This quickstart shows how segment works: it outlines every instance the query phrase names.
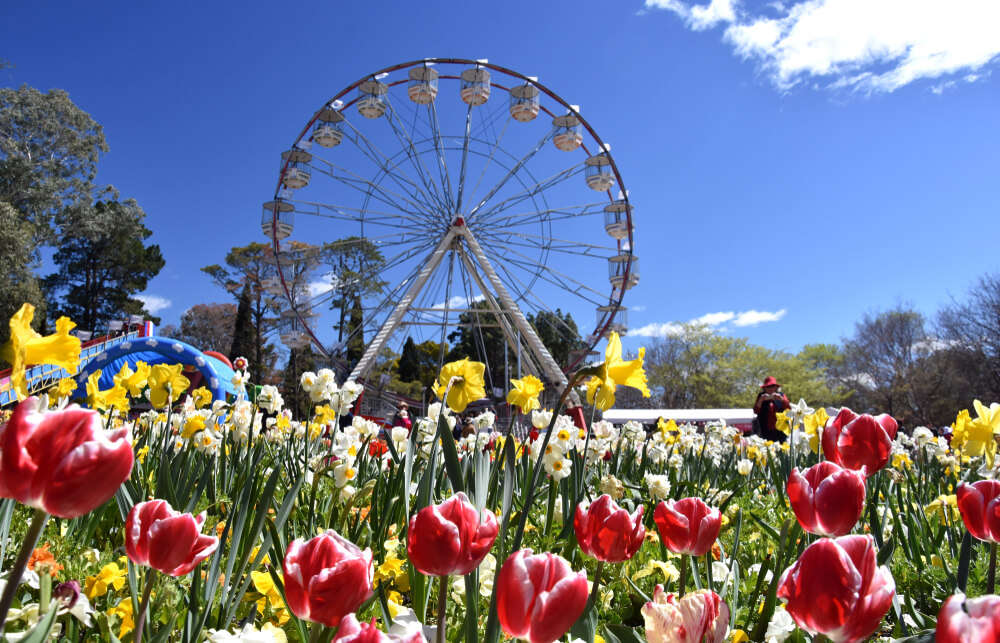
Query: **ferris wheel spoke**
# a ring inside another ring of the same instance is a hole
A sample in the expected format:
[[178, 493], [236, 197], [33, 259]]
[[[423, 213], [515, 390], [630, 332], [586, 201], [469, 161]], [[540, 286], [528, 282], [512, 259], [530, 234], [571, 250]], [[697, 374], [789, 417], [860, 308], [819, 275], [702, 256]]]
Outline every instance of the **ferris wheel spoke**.
[[467, 109], [465, 132], [462, 153], [456, 204], [456, 212], [460, 212], [462, 204], [469, 147], [471, 135], [472, 116], [473, 104], [470, 102]]
[[485, 162], [478, 178], [476, 184], [471, 193], [473, 195], [477, 194], [488, 169], [493, 162], [497, 150], [501, 149], [502, 143], [509, 126], [513, 119], [509, 118], [505, 121], [504, 126], [499, 135], [490, 146], [490, 152]]
[[527, 224], [536, 224], [540, 217], [550, 221], [554, 221], [603, 214], [607, 201], [529, 211], [524, 211], [516, 213], [508, 213], [503, 216], [495, 216], [490, 219], [490, 227], [515, 227]]
[[445, 192], [448, 196], [449, 203], [452, 203], [452, 188], [449, 173], [442, 143], [442, 139], [437, 109], [436, 105], [436, 101], [432, 100], [427, 107], [429, 121], [431, 126], [434, 145], [438, 158], [438, 169]]
[[[344, 211], [343, 206], [328, 204], [301, 202], [291, 202], [295, 204], [306, 204], [314, 206], [315, 210], [306, 210], [296, 206], [294, 212], [301, 215], [329, 219], [351, 223], [361, 223], [385, 226], [394, 229], [406, 229], [418, 232], [426, 231], [428, 227], [424, 222], [416, 220], [406, 215], [374, 212], [361, 210], [363, 217]], [[413, 222], [413, 225], [407, 225], [399, 220], [403, 219]], [[330, 212], [323, 212], [324, 208]]]
[[571, 277], [546, 264], [540, 263], [510, 246], [502, 246], [511, 254], [516, 255], [516, 257], [508, 255], [506, 259], [537, 275], [542, 279], [582, 296], [584, 292], [599, 298], [598, 301], [588, 300], [598, 305], [600, 300], [607, 298], [607, 294], [599, 292], [590, 286]]
[[561, 171], [545, 179], [538, 181], [532, 186], [501, 201], [485, 212], [479, 217], [480, 221], [488, 220], [491, 216], [526, 200], [540, 193], [553, 188], [557, 185], [575, 176], [583, 171], [584, 164], [583, 162]]
[[[606, 258], [611, 255], [605, 253], [618, 254], [619, 251], [617, 247], [599, 245], [585, 242], [568, 240], [544, 235], [534, 234], [503, 228], [490, 235], [496, 238], [506, 238], [508, 243], [515, 243], [531, 248], [545, 248], [551, 251], [587, 256]], [[509, 237], [519, 237], [522, 242], [516, 242]]]
[[399, 163], [392, 164], [392, 169], [398, 170], [394, 173], [390, 168], [391, 158], [382, 152], [348, 120], [344, 120], [355, 136], [348, 135], [345, 131], [345, 136], [354, 143], [357, 148], [387, 176], [391, 178], [404, 192], [408, 189], [400, 181], [407, 183], [413, 190], [420, 193], [421, 197], [414, 193], [412, 197], [420, 199], [424, 207], [428, 209], [433, 209], [432, 203], [433, 198], [427, 194], [412, 180], [401, 172]]
[[440, 194], [437, 184], [430, 180], [429, 173], [423, 165], [420, 155], [417, 151], [412, 139], [397, 122], [397, 113], [387, 94], [386, 101], [389, 109], [386, 115], [387, 120], [405, 150], [406, 154], [429, 194], [436, 202], [441, 211], [450, 212], [450, 197], [444, 197]]
[[545, 144], [553, 135], [556, 130], [552, 128], [540, 139], [533, 149], [518, 160], [508, 171], [503, 177], [479, 202], [469, 213], [469, 217], [471, 220], [483, 206], [501, 190], [514, 175], [543, 148]]
[[[402, 212], [424, 218], [428, 222], [432, 221], [428, 212], [429, 208], [424, 204], [414, 201], [406, 196], [387, 189], [380, 184], [361, 177], [343, 168], [339, 168], [331, 163], [329, 169], [318, 167], [311, 165], [314, 170], [323, 174], [340, 183], [361, 193], [375, 198], [383, 204]], [[407, 203], [414, 209], [409, 209], [398, 202], [396, 197]], [[337, 173], [338, 168], [344, 175]], [[362, 185], [367, 186], [367, 188], [360, 187]]]

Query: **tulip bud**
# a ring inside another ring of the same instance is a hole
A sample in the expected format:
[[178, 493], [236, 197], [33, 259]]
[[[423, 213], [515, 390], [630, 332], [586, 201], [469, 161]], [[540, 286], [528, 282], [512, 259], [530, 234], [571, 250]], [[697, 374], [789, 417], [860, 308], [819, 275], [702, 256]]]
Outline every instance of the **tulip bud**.
[[349, 614], [341, 620], [335, 636], [330, 643], [425, 643], [426, 639], [419, 627], [413, 629], [404, 635], [391, 635], [384, 633], [377, 628], [374, 616], [370, 622], [359, 623], [354, 614]]
[[645, 528], [642, 523], [644, 507], [640, 506], [632, 515], [618, 506], [609, 495], [605, 494], [596, 499], [585, 511], [582, 505], [577, 505], [574, 522], [576, 536], [582, 552], [604, 562], [620, 562], [632, 558], [641, 546], [645, 536]]
[[664, 501], [659, 503], [654, 510], [654, 519], [663, 542], [667, 549], [675, 553], [701, 556], [710, 551], [717, 538], [721, 528], [721, 512], [716, 508], [710, 507], [699, 498], [692, 497], [674, 501]]
[[550, 643], [560, 638], [576, 621], [583, 612], [588, 598], [588, 586], [585, 572], [574, 573], [566, 559], [551, 553], [532, 555], [531, 549], [522, 549], [512, 554], [504, 563], [497, 577], [497, 609], [501, 627], [508, 635], [534, 643]]
[[970, 599], [959, 593], [948, 598], [942, 606], [938, 616], [935, 640], [939, 643], [986, 643], [1000, 640], [1000, 595], [988, 595]]
[[797, 561], [783, 573], [778, 585], [777, 596], [787, 600], [786, 609], [799, 626], [812, 632], [822, 633], [837, 643], [863, 640], [875, 632], [891, 605], [896, 590], [893, 578], [887, 567], [877, 567], [876, 553], [872, 536], [851, 535], [834, 539], [822, 538], [805, 549]]
[[458, 492], [442, 504], [426, 506], [410, 519], [407, 537], [407, 552], [415, 568], [423, 574], [431, 576], [460, 575], [468, 574], [480, 564], [492, 546], [498, 534], [498, 527], [495, 515], [488, 511], [480, 513], [469, 501], [464, 493]]
[[283, 563], [285, 590], [288, 607], [298, 618], [332, 627], [338, 626], [344, 617], [355, 612], [372, 595], [373, 567], [371, 549], [362, 550], [332, 530], [327, 531], [309, 540], [297, 539], [289, 544]]
[[964, 522], [969, 532], [977, 539], [994, 543], [1000, 542], [1000, 481], [994, 480], [981, 480], [971, 484], [964, 483], [959, 485], [956, 490], [956, 498], [958, 507]]
[[800, 524], [805, 531], [823, 536], [842, 536], [848, 534], [861, 516], [865, 497], [865, 479], [859, 472], [844, 468], [830, 461], [823, 461], [809, 468], [802, 475], [796, 467], [790, 474], [786, 488], [791, 506]]
[[885, 466], [889, 460], [893, 440], [897, 434], [898, 425], [892, 417], [886, 414], [875, 416], [864, 414], [859, 416], [849, 409], [843, 407], [836, 417], [828, 422], [823, 432], [822, 441], [823, 450], [826, 458], [846, 468], [860, 470], [869, 477]]
[[18, 405], [7, 423], [0, 428], [0, 497], [11, 498], [23, 504], [62, 518], [75, 518], [88, 513], [110, 499], [131, 473], [134, 458], [127, 428], [105, 432], [99, 413], [71, 405], [62, 410], [44, 412], [37, 397], [29, 397]]
[[688, 594], [678, 601], [675, 595], [665, 593], [661, 584], [657, 585], [654, 591], [653, 600], [645, 604], [641, 610], [645, 623], [645, 630], [648, 643], [720, 643], [725, 640], [730, 617], [729, 608], [719, 595], [709, 590], [699, 590]]
[[153, 568], [171, 576], [178, 577], [190, 573], [197, 564], [212, 554], [219, 545], [218, 537], [200, 534], [206, 517], [205, 511], [196, 517], [189, 513], [181, 513], [173, 510], [166, 500], [153, 500], [134, 505], [127, 517], [125, 533], [127, 556], [133, 563]]

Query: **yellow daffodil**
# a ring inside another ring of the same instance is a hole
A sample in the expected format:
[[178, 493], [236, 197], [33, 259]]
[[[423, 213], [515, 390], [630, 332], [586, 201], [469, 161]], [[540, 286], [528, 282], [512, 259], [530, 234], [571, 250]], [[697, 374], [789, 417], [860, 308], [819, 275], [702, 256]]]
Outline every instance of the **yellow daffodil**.
[[741, 629], [734, 629], [730, 634], [727, 643], [745, 643], [749, 641], [749, 637], [745, 631]]
[[824, 428], [829, 418], [828, 414], [824, 408], [821, 407], [813, 413], [806, 415], [803, 419], [804, 428], [807, 434], [812, 435], [818, 434], [821, 429]]
[[80, 339], [68, 334], [77, 325], [67, 317], [60, 317], [56, 323], [57, 330], [55, 334], [42, 336], [31, 328], [35, 307], [25, 302], [9, 321], [10, 333], [10, 340], [0, 348], [0, 358], [11, 364], [10, 382], [19, 400], [28, 397], [27, 383], [25, 374], [27, 365], [48, 364], [62, 367], [71, 374], [75, 374], [79, 368], [81, 345]]
[[149, 445], [144, 446], [136, 452], [136, 459], [141, 465], [144, 461], [147, 455], [149, 450]]
[[522, 414], [526, 414], [533, 410], [541, 408], [538, 397], [544, 387], [543, 383], [536, 377], [532, 375], [528, 375], [520, 379], [511, 379], [510, 381], [514, 388], [508, 392], [507, 401], [510, 405], [518, 407]]
[[783, 411], [776, 414], [776, 429], [787, 435], [790, 433], [790, 424], [789, 417], [787, 411]]
[[924, 507], [925, 514], [929, 517], [937, 516], [941, 524], [953, 523], [961, 518], [960, 510], [957, 505], [957, 496], [953, 494], [951, 495], [941, 495], [936, 499]]
[[289, 620], [290, 616], [284, 601], [280, 593], [275, 585], [269, 572], [262, 572], [254, 571], [250, 573], [255, 590], [263, 597], [257, 601], [257, 608], [258, 612], [263, 613], [266, 606], [269, 604], [273, 612], [278, 618], [278, 624], [283, 625]]
[[130, 597], [125, 597], [115, 606], [107, 610], [108, 616], [117, 616], [120, 621], [120, 626], [119, 639], [123, 638], [130, 632], [134, 630], [134, 624], [132, 606], [132, 601]]
[[974, 407], [977, 413], [977, 417], [973, 419], [965, 409], [959, 414], [953, 427], [953, 437], [951, 443], [953, 447], [964, 455], [969, 457], [984, 456], [988, 465], [992, 467], [997, 448], [995, 436], [1000, 434], [1000, 404], [994, 403], [987, 407], [978, 400], [974, 400]]
[[900, 470], [912, 468], [912, 461], [908, 454], [903, 452], [893, 454], [892, 459], [891, 466]]
[[633, 580], [638, 580], [652, 575], [658, 571], [662, 573], [664, 582], [674, 582], [678, 580], [680, 576], [679, 570], [672, 563], [652, 559], [647, 562], [646, 566], [637, 572], [632, 577]]
[[[484, 398], [486, 394], [484, 380], [485, 365], [483, 363], [471, 361], [467, 358], [445, 364], [441, 370], [435, 390], [437, 397], [443, 399], [447, 390], [448, 394], [446, 403], [455, 413], [462, 413], [470, 403]], [[448, 391], [449, 382], [452, 386]]]
[[58, 400], [58, 399], [67, 398], [76, 390], [77, 384], [76, 380], [69, 378], [61, 378], [57, 384], [52, 388], [51, 395]]
[[657, 420], [657, 427], [663, 440], [667, 440], [670, 435], [679, 431], [677, 424], [673, 419], [667, 420], [665, 421], [662, 417]]
[[130, 396], [135, 398], [141, 395], [142, 391], [146, 386], [151, 370], [150, 365], [142, 361], [137, 361], [135, 367], [136, 371], [132, 372], [129, 368], [130, 372], [128, 376], [122, 379], [121, 384], [126, 387]]
[[119, 567], [117, 564], [112, 562], [103, 566], [98, 574], [86, 578], [85, 583], [85, 592], [88, 598], [93, 599], [97, 597], [104, 596], [112, 586], [117, 591], [123, 588], [127, 578], [127, 570]]
[[100, 390], [99, 382], [102, 371], [98, 369], [88, 377], [86, 387], [88, 398], [88, 405], [92, 408], [100, 410], [104, 410], [112, 408], [116, 409], [123, 413], [128, 411], [129, 405], [126, 395], [126, 391], [123, 387], [116, 385], [104, 391]]
[[[408, 575], [403, 566], [406, 561], [393, 556], [386, 559], [375, 571], [373, 585], [377, 587], [381, 583], [395, 584], [397, 580], [405, 576], [408, 581]], [[405, 591], [409, 588], [399, 588]]]
[[148, 381], [151, 405], [155, 408], [162, 408], [178, 398], [190, 386], [190, 381], [181, 374], [182, 368], [181, 364], [168, 365], [164, 364], [156, 364], [150, 370]]
[[601, 364], [599, 374], [591, 378], [587, 383], [587, 397], [588, 403], [592, 404], [602, 411], [606, 411], [614, 404], [616, 387], [620, 385], [634, 388], [640, 391], [644, 397], [650, 397], [651, 394], [647, 384], [647, 379], [643, 366], [645, 348], [639, 348], [637, 359], [626, 361], [622, 359], [622, 350], [620, 338], [616, 332], [612, 332], [609, 337], [605, 355], [605, 362]]
[[316, 421], [321, 424], [333, 423], [337, 421], [338, 416], [337, 412], [328, 405], [320, 405], [315, 408]]
[[185, 420], [181, 436], [184, 439], [189, 439], [196, 433], [205, 429], [206, 423], [204, 418], [200, 415], [195, 414], [190, 416]]
[[205, 387], [203, 386], [191, 391], [191, 397], [196, 409], [200, 409], [212, 403], [213, 399], [212, 393]]

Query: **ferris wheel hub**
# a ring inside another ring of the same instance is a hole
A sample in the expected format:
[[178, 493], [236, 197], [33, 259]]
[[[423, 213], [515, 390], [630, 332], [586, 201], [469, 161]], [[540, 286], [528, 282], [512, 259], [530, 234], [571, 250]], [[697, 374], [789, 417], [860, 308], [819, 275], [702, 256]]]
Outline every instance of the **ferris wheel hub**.
[[456, 217], [453, 222], [453, 226], [456, 227], [462, 227], [466, 224], [465, 223], [464, 217], [460, 216], [456, 216]]

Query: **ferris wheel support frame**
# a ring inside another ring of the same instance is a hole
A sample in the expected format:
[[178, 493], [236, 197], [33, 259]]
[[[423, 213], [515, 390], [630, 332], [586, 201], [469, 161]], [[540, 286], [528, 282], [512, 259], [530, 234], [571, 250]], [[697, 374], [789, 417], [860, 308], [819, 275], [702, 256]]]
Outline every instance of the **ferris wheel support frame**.
[[[443, 258], [456, 241], [463, 240], [492, 287], [492, 292], [477, 279], [477, 284], [497, 316], [506, 337], [510, 332], [505, 326], [506, 316], [520, 333], [544, 377], [554, 384], [565, 386], [568, 381], [565, 375], [533, 329], [494, 269], [477, 240], [461, 217], [457, 217], [429, 256], [426, 263], [377, 333], [350, 374], [347, 379], [355, 381], [363, 378], [374, 364], [375, 360], [430, 277], [439, 266]], [[500, 311], [493, 298], [494, 294], [506, 310]]]

